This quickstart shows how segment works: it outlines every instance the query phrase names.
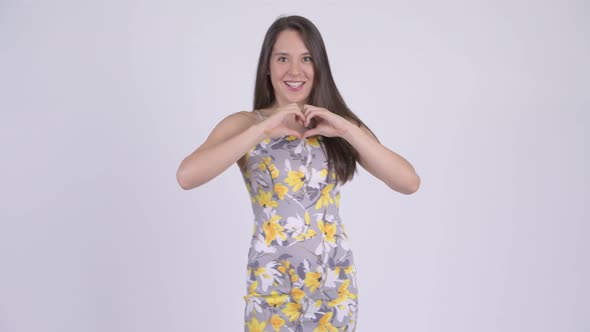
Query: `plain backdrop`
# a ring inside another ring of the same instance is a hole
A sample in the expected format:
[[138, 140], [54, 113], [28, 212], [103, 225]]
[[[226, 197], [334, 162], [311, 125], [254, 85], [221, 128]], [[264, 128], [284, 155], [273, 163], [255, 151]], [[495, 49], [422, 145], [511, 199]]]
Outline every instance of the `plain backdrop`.
[[202, 143], [215, 125], [230, 113], [252, 108], [254, 76], [264, 32], [279, 15], [300, 14], [312, 20], [322, 33], [337, 86], [351, 109], [375, 132], [384, 145], [408, 159], [422, 178], [421, 190], [408, 196], [395, 192], [361, 168], [353, 181], [342, 188], [341, 215], [350, 237], [358, 271], [359, 317], [358, 331], [453, 332], [590, 331], [590, 178], [590, 133], [590, 4], [586, 1], [503, 0], [497, 1], [295, 1], [0, 1], [0, 332], [134, 332], [243, 331], [246, 262], [253, 217], [247, 190], [236, 165], [196, 190], [183, 191], [174, 178], [180, 161]]

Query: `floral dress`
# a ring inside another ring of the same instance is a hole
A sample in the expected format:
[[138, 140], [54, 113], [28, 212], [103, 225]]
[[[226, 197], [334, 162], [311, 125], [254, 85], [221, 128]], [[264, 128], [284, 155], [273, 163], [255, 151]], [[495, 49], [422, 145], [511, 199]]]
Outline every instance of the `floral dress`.
[[357, 321], [358, 301], [355, 267], [349, 241], [339, 214], [340, 189], [333, 174], [328, 176], [327, 161], [322, 142], [323, 136], [316, 136], [303, 139], [288, 135], [282, 137], [264, 140], [255, 146], [247, 153], [245, 167], [241, 172], [249, 193], [254, 214], [254, 227], [248, 256], [244, 327], [246, 332], [318, 332], [355, 331]]

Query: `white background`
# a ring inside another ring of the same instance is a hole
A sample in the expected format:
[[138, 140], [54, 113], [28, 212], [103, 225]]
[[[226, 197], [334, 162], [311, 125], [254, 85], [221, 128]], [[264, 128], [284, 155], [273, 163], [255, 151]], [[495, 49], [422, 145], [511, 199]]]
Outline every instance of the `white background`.
[[420, 190], [409, 197], [393, 191], [361, 168], [353, 181], [342, 188], [341, 215], [351, 240], [358, 271], [359, 301], [359, 332], [386, 331], [427, 332], [590, 331], [589, 159], [590, 93], [590, 5], [584, 1], [422, 1], [404, 2], [280, 1], [199, 2], [191, 1], [0, 1], [0, 332], [243, 331], [245, 272], [253, 216], [245, 186], [236, 165], [196, 190], [184, 191], [176, 184], [175, 172], [181, 160], [203, 142], [212, 128], [225, 116], [241, 110], [251, 110], [256, 66], [265, 31], [280, 14], [301, 14], [315, 23], [324, 38], [336, 83], [350, 108], [375, 132], [383, 144], [409, 160], [423, 180]]

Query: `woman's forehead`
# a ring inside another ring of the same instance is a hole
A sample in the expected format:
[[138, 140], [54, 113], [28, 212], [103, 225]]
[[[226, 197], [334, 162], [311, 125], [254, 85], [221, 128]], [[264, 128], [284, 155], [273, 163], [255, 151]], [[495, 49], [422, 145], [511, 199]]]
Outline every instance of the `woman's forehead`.
[[285, 51], [277, 51], [272, 53], [271, 56], [283, 56], [300, 55], [302, 56], [307, 55], [311, 55], [310, 52], [309, 53], [306, 49], [302, 52], [298, 53], [296, 52], [292, 53]]
[[285, 30], [278, 34], [277, 39], [274, 44], [273, 49], [273, 53], [288, 53], [288, 55], [301, 55], [305, 53], [310, 53], [298, 32], [291, 30]]

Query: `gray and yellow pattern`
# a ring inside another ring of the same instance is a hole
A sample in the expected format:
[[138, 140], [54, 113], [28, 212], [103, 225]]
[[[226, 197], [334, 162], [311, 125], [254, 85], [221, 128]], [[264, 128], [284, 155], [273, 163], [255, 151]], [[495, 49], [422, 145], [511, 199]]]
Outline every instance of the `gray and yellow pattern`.
[[279, 138], [265, 139], [246, 154], [246, 166], [242, 173], [251, 201], [254, 214], [254, 226], [248, 258], [245, 302], [245, 332], [318, 332], [355, 331], [358, 307], [358, 299], [354, 261], [348, 238], [339, 215], [340, 188], [333, 175], [328, 175], [327, 160], [322, 144], [322, 136], [310, 137], [302, 140], [294, 136], [284, 136]]

